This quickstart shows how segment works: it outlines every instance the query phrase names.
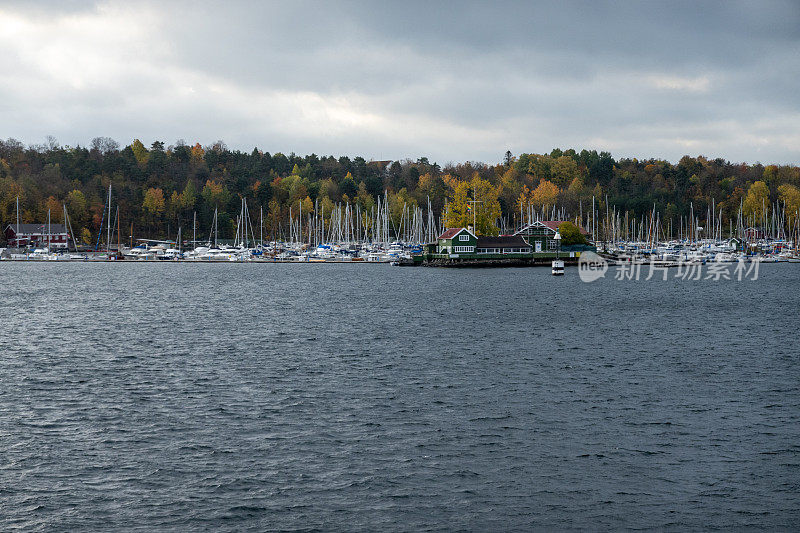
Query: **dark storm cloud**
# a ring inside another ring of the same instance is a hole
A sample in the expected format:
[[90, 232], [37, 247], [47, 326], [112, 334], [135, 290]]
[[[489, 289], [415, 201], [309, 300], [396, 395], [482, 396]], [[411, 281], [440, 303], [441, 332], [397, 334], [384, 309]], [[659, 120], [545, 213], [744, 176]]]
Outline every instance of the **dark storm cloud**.
[[[794, 125], [800, 118], [795, 81], [800, 73], [800, 4], [793, 2], [610, 2], [496, 3], [472, 2], [218, 3], [190, 2], [159, 4], [8, 4], [1, 8], [18, 29], [11, 52], [0, 66], [20, 71], [22, 82], [0, 81], [0, 97], [15, 108], [0, 134], [35, 143], [51, 132], [69, 143], [109, 134], [125, 142], [134, 137], [171, 140], [171, 136], [210, 142], [222, 136], [232, 146], [284, 151], [365, 154], [379, 159], [426, 156], [441, 160], [498, 160], [504, 151], [546, 151], [556, 145], [606, 149], [618, 156], [677, 158], [688, 152], [736, 160], [790, 162], [800, 159], [800, 140]], [[77, 52], [60, 61], [56, 50], [74, 46]], [[111, 26], [110, 35], [83, 30]]]

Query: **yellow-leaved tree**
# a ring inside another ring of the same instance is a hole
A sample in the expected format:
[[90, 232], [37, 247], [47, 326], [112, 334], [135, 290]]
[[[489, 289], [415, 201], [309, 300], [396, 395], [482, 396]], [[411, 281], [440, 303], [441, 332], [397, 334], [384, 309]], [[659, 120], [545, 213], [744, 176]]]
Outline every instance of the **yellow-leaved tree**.
[[789, 184], [782, 184], [778, 189], [779, 199], [785, 203], [785, 208], [786, 216], [789, 222], [790, 228], [793, 224], [793, 221], [797, 220], [800, 215], [800, 189], [793, 185]]
[[763, 216], [765, 211], [769, 206], [769, 190], [764, 181], [756, 181], [750, 187], [744, 201], [744, 211], [746, 215], [754, 217], [757, 225]]
[[517, 211], [523, 213], [523, 217], [531, 203], [532, 197], [532, 191], [526, 186], [528, 185], [523, 185], [522, 190], [519, 195], [516, 202], [515, 206]]
[[311, 199], [310, 196], [306, 196], [302, 201], [302, 206], [299, 206], [302, 210], [303, 215], [313, 214], [314, 210], [314, 203]]
[[574, 159], [568, 156], [561, 156], [554, 161], [551, 167], [551, 172], [553, 181], [557, 186], [565, 188], [575, 179], [580, 177], [580, 172], [577, 164]]
[[471, 216], [469, 204], [470, 198], [470, 189], [469, 182], [454, 180], [447, 184], [453, 189], [447, 198], [447, 203], [445, 207], [444, 220], [446, 228], [466, 227], [471, 224]]
[[532, 194], [530, 203], [537, 208], [546, 210], [556, 204], [559, 192], [559, 188], [553, 183], [547, 180], [541, 180], [539, 184]]
[[471, 181], [457, 181], [449, 197], [445, 210], [445, 225], [450, 228], [457, 227], [466, 227], [475, 224], [474, 231], [479, 235], [497, 235], [499, 231], [496, 222], [501, 215], [499, 199], [499, 189], [495, 187], [489, 182], [480, 178], [476, 171]]
[[144, 197], [143, 208], [152, 215], [158, 214], [164, 211], [165, 205], [165, 200], [162, 188], [149, 188], [146, 192]]
[[165, 200], [162, 188], [149, 188], [145, 194], [142, 206], [147, 216], [146, 217], [148, 223], [152, 229], [165, 209]]
[[150, 153], [139, 139], [134, 139], [133, 143], [131, 144], [131, 148], [136, 159], [140, 167], [144, 167], [147, 163], [150, 157]]

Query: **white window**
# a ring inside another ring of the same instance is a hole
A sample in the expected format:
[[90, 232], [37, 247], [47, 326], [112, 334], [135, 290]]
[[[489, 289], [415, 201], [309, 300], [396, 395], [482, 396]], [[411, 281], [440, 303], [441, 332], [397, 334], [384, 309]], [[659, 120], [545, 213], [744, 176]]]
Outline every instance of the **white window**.
[[459, 241], [469, 241], [470, 236], [467, 234], [463, 234], [459, 236]]
[[557, 247], [557, 241], [553, 240], [550, 240], [548, 243], [549, 248], [552, 249], [556, 249]]
[[453, 248], [454, 252], [459, 253], [471, 253], [476, 249], [472, 246], [454, 246]]

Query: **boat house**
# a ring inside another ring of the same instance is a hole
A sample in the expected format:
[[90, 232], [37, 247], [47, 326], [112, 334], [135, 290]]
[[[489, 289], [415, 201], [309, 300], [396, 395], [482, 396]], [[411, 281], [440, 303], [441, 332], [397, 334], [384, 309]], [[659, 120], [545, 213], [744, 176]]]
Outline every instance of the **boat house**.
[[539, 222], [528, 225], [516, 234], [499, 236], [477, 236], [471, 227], [462, 227], [446, 229], [434, 242], [427, 244], [424, 257], [420, 257], [419, 263], [434, 266], [530, 266], [538, 264], [547, 264], [559, 254], [566, 262], [576, 262], [581, 253], [588, 250], [595, 251], [595, 247], [590, 245], [561, 246], [559, 251], [558, 240], [554, 238], [560, 222]]
[[471, 228], [453, 228], [445, 230], [437, 239], [435, 253], [440, 254], [456, 255], [461, 254], [474, 254], [477, 248], [478, 238], [471, 230]]
[[480, 236], [477, 242], [477, 254], [484, 256], [491, 255], [530, 254], [532, 250], [531, 246], [519, 236]]
[[[513, 234], [521, 237], [532, 247], [534, 252], [554, 252], [558, 249], [559, 244], [555, 237], [559, 227], [564, 221], [536, 221], [526, 225]], [[590, 234], [580, 226], [579, 229], [584, 236], [588, 238]]]
[[430, 252], [451, 257], [486, 258], [500, 257], [512, 254], [519, 255], [531, 253], [531, 246], [518, 236], [476, 236], [470, 228], [452, 228], [447, 230], [438, 237], [437, 241]]
[[68, 243], [69, 235], [64, 224], [50, 224], [48, 229], [48, 224], [43, 224], [11, 224], [6, 227], [4, 234], [9, 247], [16, 248], [29, 246], [36, 247], [44, 247], [49, 243], [51, 248], [68, 248]]

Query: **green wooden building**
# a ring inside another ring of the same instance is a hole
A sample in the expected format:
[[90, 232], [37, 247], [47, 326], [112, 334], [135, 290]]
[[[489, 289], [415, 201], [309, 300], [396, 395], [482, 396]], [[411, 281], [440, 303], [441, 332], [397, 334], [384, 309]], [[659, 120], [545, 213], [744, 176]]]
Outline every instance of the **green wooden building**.
[[531, 248], [520, 236], [476, 236], [470, 228], [452, 228], [447, 230], [439, 236], [436, 242], [429, 245], [428, 253], [442, 258], [461, 259], [485, 259], [530, 256]]
[[[477, 236], [470, 227], [451, 228], [446, 230], [433, 242], [426, 245], [424, 258], [419, 261], [434, 265], [519, 266], [543, 264], [557, 257], [558, 241], [554, 238], [560, 222], [547, 221], [530, 224], [513, 235], [497, 236]], [[596, 250], [593, 246], [577, 245], [569, 247], [561, 247], [559, 256], [568, 262], [577, 260], [583, 250]]]
[[[523, 238], [532, 248], [534, 253], [545, 253], [549, 252], [553, 253], [558, 249], [559, 244], [555, 237], [559, 227], [564, 221], [536, 221], [526, 225], [513, 234]], [[590, 234], [582, 228], [579, 228], [582, 234], [588, 238]]]
[[469, 228], [452, 228], [447, 230], [439, 236], [436, 242], [435, 253], [443, 255], [457, 256], [461, 254], [469, 254], [471, 255], [476, 253], [478, 238]]

